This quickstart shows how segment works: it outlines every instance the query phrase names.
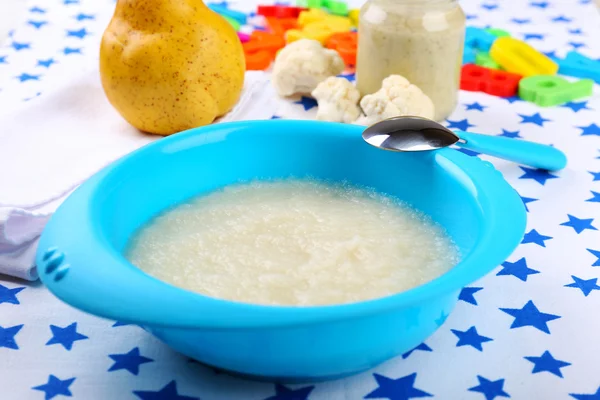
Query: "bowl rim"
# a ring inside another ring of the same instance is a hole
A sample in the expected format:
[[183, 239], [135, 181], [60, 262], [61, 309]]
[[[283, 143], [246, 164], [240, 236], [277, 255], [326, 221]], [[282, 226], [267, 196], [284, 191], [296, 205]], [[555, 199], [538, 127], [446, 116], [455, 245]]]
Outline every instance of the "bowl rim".
[[[98, 189], [110, 174], [123, 174], [126, 163], [142, 158], [148, 152], [156, 151], [197, 136], [203, 136], [205, 140], [196, 144], [227, 140], [228, 133], [246, 131], [245, 134], [273, 129], [278, 133], [295, 131], [318, 132], [322, 135], [338, 135], [342, 138], [355, 138], [365, 127], [353, 125], [303, 120], [271, 120], [267, 121], [244, 121], [218, 124], [189, 130], [149, 144], [125, 156], [101, 170], [72, 193], [51, 218], [41, 236], [36, 257], [40, 278], [57, 297], [74, 307], [102, 317], [139, 324], [189, 328], [246, 328], [294, 326], [340, 320], [375, 314], [402, 308], [417, 307], [426, 300], [455, 293], [485, 275], [505, 260], [520, 243], [524, 234], [527, 219], [524, 205], [519, 195], [490, 163], [449, 148], [438, 150], [433, 154], [437, 162], [453, 165], [466, 174], [474, 188], [473, 194], [485, 207], [489, 217], [484, 220], [480, 235], [471, 252], [449, 271], [431, 281], [405, 291], [384, 297], [353, 303], [304, 307], [249, 304], [214, 298], [173, 286], [149, 275], [130, 264], [99, 230], [93, 216], [96, 197], [101, 196]], [[77, 237], [77, 241], [65, 239], [65, 230]], [[94, 254], [93, 260], [89, 260], [88, 254]]]

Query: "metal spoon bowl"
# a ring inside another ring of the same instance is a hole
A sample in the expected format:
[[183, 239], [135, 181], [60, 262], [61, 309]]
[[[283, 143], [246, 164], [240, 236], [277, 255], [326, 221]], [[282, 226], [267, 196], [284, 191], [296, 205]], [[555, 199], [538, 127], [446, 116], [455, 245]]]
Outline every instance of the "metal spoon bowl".
[[537, 168], [548, 170], [560, 170], [566, 166], [567, 159], [564, 153], [554, 147], [537, 143], [501, 137], [457, 131], [453, 131], [434, 121], [425, 118], [413, 116], [398, 116], [381, 121], [365, 129], [362, 135], [364, 140], [371, 145], [384, 150], [404, 152], [425, 151], [435, 150], [456, 144], [460, 147]]

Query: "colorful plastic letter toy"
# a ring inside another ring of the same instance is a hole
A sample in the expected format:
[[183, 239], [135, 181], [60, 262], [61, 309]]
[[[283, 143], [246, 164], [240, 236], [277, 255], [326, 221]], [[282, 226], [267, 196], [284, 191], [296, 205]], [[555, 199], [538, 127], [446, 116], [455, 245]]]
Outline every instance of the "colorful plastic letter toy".
[[250, 36], [250, 40], [243, 45], [246, 61], [246, 66], [247, 70], [262, 70], [268, 68], [275, 57], [276, 52], [285, 46], [285, 41], [281, 36], [261, 31], [254, 31]]
[[286, 31], [297, 28], [297, 18], [286, 18], [266, 17], [266, 24], [271, 32], [279, 36], [285, 36]]
[[594, 80], [596, 83], [600, 83], [600, 62], [589, 58], [575, 51], [571, 51], [566, 55], [565, 59], [555, 59], [559, 66], [559, 73], [565, 75], [581, 78], [586, 78]]
[[231, 24], [236, 31], [236, 32], [240, 30], [241, 25], [238, 21], [232, 18], [225, 15], [222, 15], [223, 18]]
[[350, 18], [332, 15], [320, 9], [311, 8], [307, 11], [301, 12], [298, 18], [298, 26], [303, 27], [314, 22], [318, 22], [327, 21], [333, 24], [343, 24], [349, 26], [348, 30], [352, 26], [352, 22]]
[[242, 43], [245, 43], [250, 41], [250, 35], [241, 32], [237, 32], [237, 34], [239, 38]]
[[508, 31], [500, 29], [494, 28], [487, 28], [489, 29], [485, 29], [485, 31], [497, 37], [510, 37], [511, 35]]
[[486, 31], [486, 30], [474, 27], [466, 27], [465, 46], [470, 47], [486, 52], [488, 52], [497, 38], [496, 36]]
[[553, 75], [538, 75], [521, 79], [519, 86], [519, 96], [524, 100], [532, 102], [540, 106], [544, 107], [560, 105], [579, 98], [590, 96], [593, 90], [593, 81], [589, 79], [580, 80], [575, 82], [570, 82], [560, 77]]
[[276, 51], [285, 46], [284, 40], [279, 36], [269, 33], [262, 31], [253, 31], [248, 42], [243, 44], [244, 51], [250, 53], [262, 50], [266, 50], [271, 52], [274, 54]]
[[511, 37], [501, 37], [495, 41], [490, 50], [490, 55], [501, 67], [507, 71], [524, 76], [541, 75], [554, 75], [558, 70], [558, 65], [548, 57], [536, 50], [534, 48], [522, 41]]
[[497, 70], [501, 69], [500, 65], [497, 63], [490, 57], [489, 53], [483, 52], [478, 52], [476, 55], [475, 60], [475, 64], [484, 67], [492, 69], [497, 69]]
[[249, 53], [245, 52], [246, 70], [264, 70], [268, 68], [271, 64], [274, 58], [273, 54], [266, 50], [256, 51], [258, 52]]
[[477, 51], [473, 48], [468, 46], [464, 48], [462, 63], [465, 64], [474, 64], [476, 60]]
[[297, 6], [319, 9], [317, 8], [323, 8], [327, 10], [332, 14], [345, 16], [348, 14], [348, 10], [347, 3], [341, 0], [297, 0]]
[[284, 18], [297, 18], [302, 11], [306, 11], [307, 9], [303, 7], [298, 7], [279, 5], [259, 5], [257, 9], [257, 14], [267, 17]]
[[495, 70], [471, 64], [463, 65], [461, 76], [460, 88], [469, 91], [481, 91], [493, 95], [503, 97], [511, 97], [517, 94], [520, 79], [523, 78], [518, 75], [503, 71]]
[[323, 0], [323, 6], [331, 13], [335, 15], [339, 15], [344, 16], [348, 15], [348, 7], [346, 2], [345, 1], [337, 0]]
[[207, 6], [213, 11], [223, 16], [231, 18], [237, 21], [241, 24], [246, 24], [247, 20], [247, 15], [242, 12], [232, 10], [220, 4], [212, 3], [208, 3]]
[[326, 47], [337, 51], [345, 62], [346, 66], [356, 66], [357, 46], [357, 38], [358, 36], [356, 32], [342, 32], [334, 34], [327, 40]]
[[353, 25], [358, 27], [360, 11], [359, 9], [354, 9], [349, 11], [348, 16], [351, 20]]
[[323, 0], [297, 0], [296, 3], [297, 6], [309, 8], [314, 9], [318, 9], [322, 7], [323, 5]]
[[351, 29], [351, 22], [349, 18], [335, 16], [331, 16], [325, 13], [325, 16], [316, 14], [315, 15], [312, 8], [310, 11], [301, 13], [297, 24], [302, 28], [298, 30], [294, 29], [286, 31], [286, 38], [287, 44], [297, 40], [305, 38], [317, 40], [324, 45], [331, 35], [335, 33], [346, 32]]

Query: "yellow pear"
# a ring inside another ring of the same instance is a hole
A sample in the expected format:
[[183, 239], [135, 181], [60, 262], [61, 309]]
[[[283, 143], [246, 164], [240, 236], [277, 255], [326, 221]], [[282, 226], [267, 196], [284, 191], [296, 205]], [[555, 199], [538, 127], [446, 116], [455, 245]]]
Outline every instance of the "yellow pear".
[[242, 45], [233, 27], [219, 15], [213, 12], [201, 0], [118, 0], [114, 14], [102, 38], [100, 53], [100, 73], [103, 87], [109, 101], [130, 124], [143, 131], [156, 134], [167, 135], [211, 123], [218, 117], [228, 112], [238, 101], [243, 87], [245, 68], [245, 61]]

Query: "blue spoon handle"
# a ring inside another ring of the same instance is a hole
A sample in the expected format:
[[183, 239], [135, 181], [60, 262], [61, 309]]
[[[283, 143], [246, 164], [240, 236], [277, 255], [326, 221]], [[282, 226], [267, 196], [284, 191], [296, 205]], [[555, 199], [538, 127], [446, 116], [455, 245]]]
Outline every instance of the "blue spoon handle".
[[563, 169], [566, 165], [567, 159], [564, 153], [554, 147], [537, 143], [503, 137], [491, 136], [481, 134], [469, 133], [462, 131], [454, 131], [455, 134], [467, 143], [457, 142], [456, 144], [461, 147], [478, 152], [540, 169], [551, 170], [558, 170]]

